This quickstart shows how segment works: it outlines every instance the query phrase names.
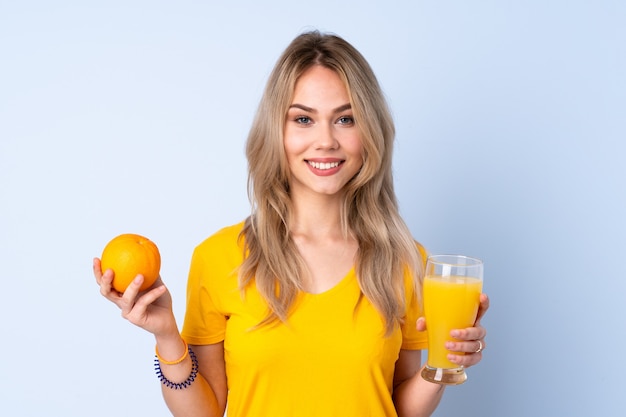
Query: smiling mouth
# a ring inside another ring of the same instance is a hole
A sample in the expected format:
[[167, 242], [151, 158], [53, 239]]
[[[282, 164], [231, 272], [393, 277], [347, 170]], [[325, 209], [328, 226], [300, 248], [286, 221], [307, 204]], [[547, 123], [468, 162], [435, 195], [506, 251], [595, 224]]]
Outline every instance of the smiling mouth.
[[322, 170], [326, 170], [330, 169], [335, 168], [340, 165], [341, 161], [329, 162], [321, 162], [307, 161], [307, 163], [311, 166], [316, 169]]

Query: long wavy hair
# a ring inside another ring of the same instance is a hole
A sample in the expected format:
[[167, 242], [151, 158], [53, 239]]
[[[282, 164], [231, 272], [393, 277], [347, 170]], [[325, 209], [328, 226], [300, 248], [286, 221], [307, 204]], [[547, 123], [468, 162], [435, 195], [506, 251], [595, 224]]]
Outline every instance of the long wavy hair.
[[239, 272], [240, 288], [244, 288], [253, 281], [270, 308], [261, 325], [287, 320], [297, 294], [302, 290], [301, 279], [307, 268], [290, 234], [290, 227], [292, 208], [289, 189], [289, 169], [283, 146], [283, 134], [287, 115], [297, 80], [311, 66], [320, 65], [336, 72], [346, 85], [356, 124], [360, 131], [363, 150], [363, 166], [346, 186], [341, 218], [343, 233], [353, 235], [359, 244], [354, 265], [362, 296], [366, 297], [383, 317], [387, 336], [402, 321], [409, 300], [405, 300], [405, 272], [412, 274], [416, 297], [421, 300], [422, 259], [409, 230], [399, 213], [392, 177], [392, 158], [395, 129], [392, 117], [380, 86], [367, 61], [350, 43], [335, 35], [314, 31], [301, 34], [292, 41], [277, 62], [269, 78], [247, 140], [246, 151], [249, 166], [248, 191], [253, 213], [246, 221], [240, 237], [245, 241], [245, 256]]

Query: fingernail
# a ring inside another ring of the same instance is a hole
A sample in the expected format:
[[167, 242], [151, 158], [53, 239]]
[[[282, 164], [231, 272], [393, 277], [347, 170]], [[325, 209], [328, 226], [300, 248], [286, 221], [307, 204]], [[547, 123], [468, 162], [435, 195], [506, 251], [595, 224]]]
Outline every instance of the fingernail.
[[460, 336], [460, 332], [457, 330], [452, 330], [451, 332], [451, 336], [454, 337], [458, 337]]

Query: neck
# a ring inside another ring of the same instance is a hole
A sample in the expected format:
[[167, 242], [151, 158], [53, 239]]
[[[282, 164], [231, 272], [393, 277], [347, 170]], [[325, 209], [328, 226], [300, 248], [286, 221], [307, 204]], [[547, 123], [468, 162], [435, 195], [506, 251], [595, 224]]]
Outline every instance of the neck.
[[303, 235], [332, 236], [343, 235], [340, 212], [343, 202], [343, 196], [336, 195], [328, 196], [316, 194], [307, 196], [292, 196], [293, 211], [292, 215], [291, 230], [292, 234]]

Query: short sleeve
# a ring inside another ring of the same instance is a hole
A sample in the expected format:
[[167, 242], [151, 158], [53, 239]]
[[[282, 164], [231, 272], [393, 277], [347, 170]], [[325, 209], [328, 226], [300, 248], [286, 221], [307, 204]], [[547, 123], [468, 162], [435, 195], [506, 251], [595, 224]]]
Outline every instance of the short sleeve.
[[239, 240], [239, 234], [243, 226], [243, 222], [222, 229], [207, 239], [195, 248], [192, 256], [187, 286], [186, 312], [181, 335], [190, 344], [200, 345], [217, 343], [224, 340], [225, 336], [227, 321], [232, 313], [232, 301], [239, 293], [237, 271], [243, 259], [243, 250]]
[[[418, 350], [427, 349], [427, 331], [419, 332], [416, 328], [416, 322], [422, 313], [422, 309], [420, 304], [421, 300], [415, 290], [415, 285], [422, 285], [422, 280], [414, 284], [412, 277], [408, 271], [405, 275], [405, 283], [407, 306], [407, 311], [404, 322], [402, 325], [402, 334], [403, 338], [402, 345], [402, 349], [413, 350]], [[418, 249], [422, 260], [422, 266], [425, 266], [427, 255], [425, 248], [421, 245], [417, 244]]]
[[210, 286], [215, 277], [211, 277], [211, 268], [207, 261], [206, 256], [202, 251], [202, 247], [198, 247], [194, 251], [192, 258], [188, 277], [186, 302], [187, 303], [182, 333], [182, 337], [190, 344], [200, 345], [218, 343], [224, 339], [227, 318], [219, 309], [212, 296], [212, 290]]

